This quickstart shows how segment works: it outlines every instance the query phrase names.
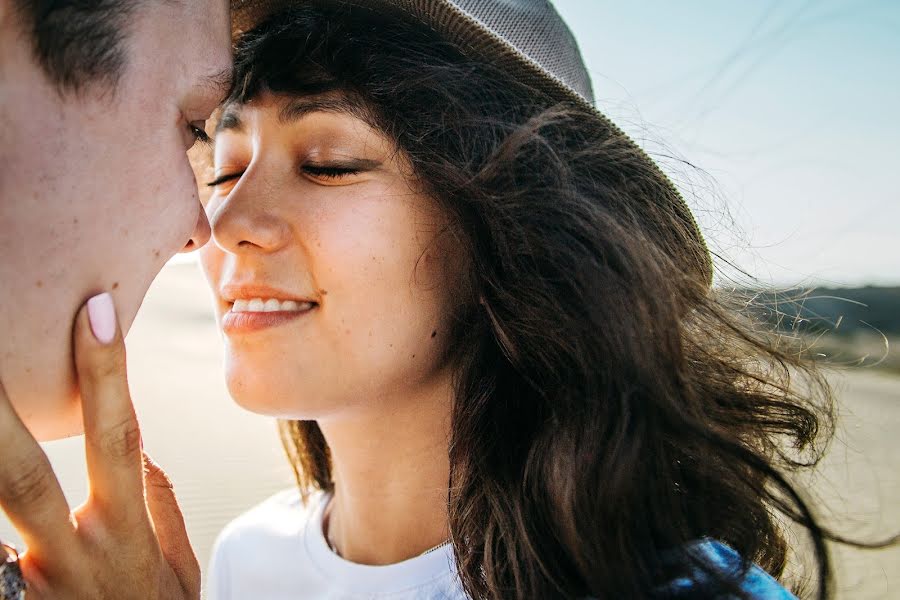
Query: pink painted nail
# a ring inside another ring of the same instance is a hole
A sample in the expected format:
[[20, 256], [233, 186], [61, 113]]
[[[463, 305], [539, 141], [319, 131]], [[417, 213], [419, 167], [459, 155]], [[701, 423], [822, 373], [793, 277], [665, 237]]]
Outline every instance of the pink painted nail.
[[109, 293], [103, 293], [89, 299], [87, 303], [88, 313], [89, 319], [93, 333], [98, 341], [103, 344], [108, 344], [114, 339], [116, 330], [116, 318], [115, 309], [112, 297]]

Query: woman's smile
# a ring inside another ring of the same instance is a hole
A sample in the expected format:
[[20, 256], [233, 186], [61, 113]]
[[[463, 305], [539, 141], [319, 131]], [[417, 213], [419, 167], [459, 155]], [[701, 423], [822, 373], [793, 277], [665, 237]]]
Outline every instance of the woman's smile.
[[310, 295], [289, 292], [263, 285], [236, 285], [232, 283], [223, 286], [219, 294], [222, 313], [221, 326], [225, 335], [239, 335], [279, 326], [296, 320], [313, 311], [320, 303]]
[[290, 300], [281, 301], [274, 298], [264, 299], [260, 297], [250, 299], [237, 299], [232, 303], [230, 309], [222, 316], [222, 330], [227, 335], [233, 335], [244, 334], [282, 325], [296, 320], [312, 312], [318, 306], [315, 302]]

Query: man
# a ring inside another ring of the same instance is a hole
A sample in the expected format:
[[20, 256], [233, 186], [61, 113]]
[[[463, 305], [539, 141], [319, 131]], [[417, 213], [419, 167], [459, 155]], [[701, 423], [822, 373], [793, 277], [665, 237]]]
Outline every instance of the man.
[[[208, 240], [209, 229], [186, 153], [203, 134], [205, 121], [227, 92], [230, 69], [230, 28], [228, 0], [0, 0], [0, 290], [0, 457], [0, 503], [25, 540], [29, 551], [19, 561], [0, 568], [8, 576], [20, 567], [29, 583], [28, 598], [170, 598], [199, 596], [199, 571], [183, 530], [183, 524], [163, 474], [150, 468], [145, 507], [139, 434], [125, 384], [122, 336], [128, 329], [153, 278], [175, 251], [196, 249]], [[49, 465], [33, 438], [44, 440], [80, 433], [85, 428], [92, 498], [71, 515]], [[79, 308], [90, 297], [89, 310]]]

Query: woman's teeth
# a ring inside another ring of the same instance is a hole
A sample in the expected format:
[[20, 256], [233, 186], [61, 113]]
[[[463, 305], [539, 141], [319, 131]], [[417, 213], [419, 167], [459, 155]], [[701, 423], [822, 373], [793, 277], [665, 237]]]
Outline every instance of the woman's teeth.
[[269, 299], [255, 298], [250, 300], [242, 299], [235, 300], [231, 308], [231, 312], [237, 313], [254, 312], [301, 312], [309, 309], [313, 307], [313, 303], [309, 302], [300, 302], [292, 300], [280, 301], [277, 299]]

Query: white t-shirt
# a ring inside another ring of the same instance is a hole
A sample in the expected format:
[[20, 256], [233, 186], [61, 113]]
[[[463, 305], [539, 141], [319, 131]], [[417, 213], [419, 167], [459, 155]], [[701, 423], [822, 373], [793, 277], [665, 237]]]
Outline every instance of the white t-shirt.
[[323, 534], [322, 517], [329, 495], [322, 493], [313, 494], [306, 507], [301, 503], [298, 489], [280, 492], [239, 517], [225, 528], [215, 544], [209, 570], [207, 600], [467, 600], [457, 577], [451, 547], [447, 545], [428, 553], [399, 563], [382, 566], [361, 565], [344, 560], [330, 549]]
[[[322, 528], [323, 512], [330, 495], [321, 493], [313, 495], [306, 507], [300, 502], [299, 490], [294, 489], [277, 494], [230, 523], [220, 535], [214, 548], [209, 570], [207, 596], [211, 600], [467, 600], [457, 577], [451, 546], [447, 545], [427, 554], [398, 563], [384, 566], [361, 565], [344, 560], [329, 549]], [[704, 538], [690, 544], [691, 551], [728, 577], [743, 573], [742, 587], [749, 598], [760, 600], [795, 600], [797, 599], [757, 565], [745, 572], [739, 555], [731, 548], [714, 540]], [[688, 593], [706, 579], [702, 574], [695, 578], [681, 578], [671, 582], [672, 591]]]

